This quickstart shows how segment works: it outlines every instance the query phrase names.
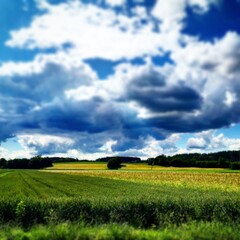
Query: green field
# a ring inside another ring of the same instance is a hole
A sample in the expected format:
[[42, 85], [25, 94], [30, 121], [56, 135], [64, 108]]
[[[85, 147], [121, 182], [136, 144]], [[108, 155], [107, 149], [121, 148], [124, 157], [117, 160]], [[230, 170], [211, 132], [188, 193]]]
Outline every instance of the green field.
[[[0, 222], [2, 226], [0, 230], [0, 239], [240, 239], [240, 176], [238, 172], [220, 169], [215, 170], [163, 168], [159, 169], [148, 169], [144, 170], [144, 166], [135, 164], [124, 170], [113, 170], [95, 169], [99, 166], [105, 167], [104, 164], [95, 164], [91, 163], [82, 170], [83, 165], [74, 163], [68, 168], [69, 164], [57, 164], [51, 169], [38, 171], [34, 170], [0, 170]], [[89, 165], [93, 166], [92, 171]]]

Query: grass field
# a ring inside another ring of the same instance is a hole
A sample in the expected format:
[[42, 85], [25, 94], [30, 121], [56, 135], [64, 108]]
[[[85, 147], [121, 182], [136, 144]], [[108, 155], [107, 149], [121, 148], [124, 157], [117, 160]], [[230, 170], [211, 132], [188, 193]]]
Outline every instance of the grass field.
[[[53, 168], [39, 171], [31, 170], [0, 170], [0, 222], [3, 226], [0, 230], [0, 239], [95, 239], [97, 233], [101, 233], [97, 239], [123, 239], [124, 233], [130, 239], [239, 239], [240, 219], [240, 172], [220, 169], [186, 169], [154, 167], [152, 171], [146, 164], [127, 164], [124, 170], [106, 170], [106, 164], [83, 163], [65, 164], [55, 164]], [[37, 234], [46, 238], [37, 238]], [[61, 230], [63, 235], [59, 237]], [[204, 229], [204, 234], [200, 231]]]
[[161, 239], [166, 240], [174, 239], [189, 240], [195, 239], [202, 240], [210, 239], [225, 240], [239, 240], [240, 229], [233, 225], [225, 225], [221, 223], [198, 223], [184, 224], [179, 227], [174, 226], [165, 228], [160, 230], [146, 230], [138, 229], [124, 225], [115, 225], [117, 224], [104, 225], [96, 227], [90, 227], [68, 224], [60, 224], [56, 226], [39, 226], [31, 228], [30, 231], [25, 231], [20, 228], [11, 228], [7, 227], [4, 231], [0, 232], [0, 239], [6, 240], [8, 239], [21, 240], [25, 239], [34, 240], [41, 240], [45, 239], [58, 240], [93, 240], [91, 239], [106, 240], [122, 239], [133, 240], [137, 239], [146, 240], [146, 239], [157, 240]]

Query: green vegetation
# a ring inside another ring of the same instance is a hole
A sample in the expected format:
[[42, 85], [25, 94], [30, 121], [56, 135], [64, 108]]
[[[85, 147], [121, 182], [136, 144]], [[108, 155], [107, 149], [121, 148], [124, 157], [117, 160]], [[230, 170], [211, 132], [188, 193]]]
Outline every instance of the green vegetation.
[[123, 239], [126, 235], [127, 239], [206, 239], [212, 238], [219, 239], [239, 239], [240, 219], [240, 176], [236, 173], [217, 173], [205, 171], [193, 172], [154, 171], [140, 171], [106, 170], [80, 171], [74, 172], [63, 170], [61, 173], [31, 170], [0, 170], [0, 222], [3, 227], [0, 231], [0, 239]]
[[0, 159], [0, 170], [1, 168], [4, 169], [4, 168], [11, 169], [40, 169], [53, 166], [52, 165], [52, 161], [48, 158], [42, 158], [41, 156], [37, 156], [30, 159], [15, 159], [6, 161], [4, 158]]
[[108, 163], [107, 164], [108, 169], [117, 169], [121, 168], [121, 159], [116, 157], [117, 158], [113, 158], [109, 159]]
[[56, 226], [52, 225], [44, 226], [36, 226], [27, 231], [20, 228], [13, 228], [5, 226], [0, 231], [0, 238], [3, 240], [8, 240], [12, 239], [19, 240], [41, 240], [45, 239], [58, 240], [95, 240], [93, 239], [104, 240], [124, 239], [133, 240], [138, 239], [145, 240], [149, 239], [154, 240], [160, 239], [165, 240], [173, 239], [180, 240], [190, 240], [194, 239], [203, 240], [209, 239], [228, 240], [239, 240], [240, 233], [240, 229], [233, 225], [226, 225], [217, 222], [207, 223], [202, 222], [198, 223], [184, 224], [178, 227], [174, 225], [173, 226], [169, 226], [160, 230], [143, 230], [134, 228], [127, 225], [118, 225], [114, 224], [91, 227], [80, 225], [64, 223]]
[[171, 156], [160, 155], [155, 158], [149, 158], [148, 160], [148, 164], [151, 165], [169, 166], [178, 167], [190, 167], [211, 168], [223, 168], [240, 169], [240, 151], [221, 151], [223, 152], [211, 153], [202, 153], [204, 154], [196, 153], [182, 154], [178, 154]]
[[26, 226], [36, 223], [47, 223], [49, 218], [50, 220], [54, 214], [56, 222], [69, 221], [81, 221], [94, 224], [117, 223], [125, 223], [137, 227], [149, 227], [153, 226], [160, 227], [170, 224], [178, 224], [193, 220], [204, 221], [220, 221], [231, 223], [233, 222], [238, 223], [240, 214], [240, 196], [239, 192], [231, 191], [230, 192], [211, 189], [193, 189], [185, 186], [163, 185], [161, 188], [159, 184], [125, 181], [91, 176], [73, 175], [24, 170], [22, 171], [13, 171], [9, 174], [1, 178], [0, 191], [2, 193], [0, 199], [0, 221], [5, 223], [10, 222], [15, 222]]
[[240, 162], [232, 162], [231, 165], [230, 165], [232, 170], [240, 170]]

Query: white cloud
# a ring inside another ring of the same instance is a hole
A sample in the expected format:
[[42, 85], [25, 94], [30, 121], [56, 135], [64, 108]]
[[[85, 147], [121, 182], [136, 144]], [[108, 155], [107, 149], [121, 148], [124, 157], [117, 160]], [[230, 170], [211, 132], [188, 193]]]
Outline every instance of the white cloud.
[[50, 3], [49, 5], [48, 0], [34, 0], [37, 5], [38, 9], [45, 10], [49, 8], [50, 7]]
[[80, 74], [85, 74], [95, 81], [97, 79], [97, 75], [95, 71], [87, 64], [82, 61], [81, 59], [73, 58], [69, 56], [63, 51], [59, 51], [58, 53], [51, 55], [46, 55], [42, 54], [36, 55], [36, 56], [32, 61], [28, 62], [17, 62], [11, 61], [5, 62], [1, 65], [0, 66], [0, 77], [10, 77], [19, 76], [23, 77], [37, 75], [35, 74], [40, 74], [45, 71], [47, 66], [50, 64], [55, 64], [67, 71], [72, 71], [74, 68], [77, 69]]
[[150, 157], [155, 157], [162, 154], [168, 155], [172, 155], [176, 153], [178, 149], [176, 145], [177, 142], [180, 138], [180, 134], [173, 134], [163, 140], [158, 140], [150, 136], [144, 140], [144, 147], [140, 149], [136, 149], [132, 148], [125, 151], [120, 152], [116, 152], [115, 154], [121, 156], [121, 155], [126, 156], [134, 156], [139, 157], [142, 159], [146, 159]]
[[0, 147], [0, 158], [7, 158], [5, 156], [7, 155], [8, 151], [6, 148]]
[[34, 156], [35, 156], [35, 152], [32, 151], [28, 149], [27, 151], [26, 149], [20, 150], [14, 150], [14, 151], [1, 147], [0, 148], [0, 158], [10, 159], [21, 158], [30, 158]]
[[[38, 152], [45, 152], [43, 151], [49, 152], [64, 152], [72, 146], [75, 142], [74, 140], [68, 137], [62, 136], [58, 136], [43, 134], [19, 134], [17, 137], [19, 143], [23, 148], [24, 150], [37, 153]], [[51, 150], [48, 149], [51, 148]]]
[[117, 144], [117, 141], [115, 140], [110, 140], [106, 142], [103, 146], [99, 148], [99, 150], [108, 154], [112, 154], [113, 153], [112, 149], [112, 145], [113, 146]]
[[208, 11], [211, 5], [218, 5], [223, 1], [221, 0], [187, 0], [189, 1], [189, 5], [193, 7], [195, 12], [199, 14], [202, 14]]
[[83, 153], [82, 151], [75, 149], [69, 149], [66, 153], [62, 153], [52, 154], [48, 156], [66, 157], [69, 157], [76, 158], [80, 160], [97, 160], [95, 159], [106, 157], [110, 155], [107, 153], [100, 152], [90, 153]]
[[105, 0], [107, 4], [108, 4], [113, 7], [118, 6], [124, 5], [125, 4], [125, 0]]
[[187, 144], [187, 148], [202, 149], [206, 148], [207, 147], [206, 144], [207, 144], [205, 140], [203, 139], [205, 138], [200, 137], [202, 138], [192, 138], [188, 139]]
[[171, 31], [177, 27], [178, 28], [179, 27], [179, 23], [183, 20], [186, 15], [185, 9], [186, 7], [186, 0], [166, 0], [168, 1], [162, 0], [158, 0], [155, 7], [154, 8], [152, 14], [157, 18], [163, 21], [162, 25], [161, 26], [161, 30], [165, 32], [166, 31]]
[[161, 42], [158, 34], [154, 32], [152, 22], [147, 19], [148, 24], [141, 25], [142, 15], [136, 15], [130, 18], [122, 14], [116, 14], [112, 9], [102, 9], [93, 5], [85, 5], [77, 1], [72, 1], [63, 4], [47, 6], [47, 13], [40, 16], [36, 16], [32, 22], [30, 27], [11, 32], [11, 39], [5, 43], [7, 46], [31, 49], [39, 48], [40, 49], [45, 49], [53, 47], [60, 49], [66, 44], [70, 44], [72, 47], [66, 54], [76, 59], [97, 58], [97, 57], [107, 59], [116, 60], [126, 58], [134, 58], [138, 56], [149, 55], [155, 55], [159, 53], [159, 46]]
[[224, 103], [228, 106], [231, 107], [237, 100], [236, 94], [229, 91], [227, 91], [225, 95]]
[[195, 13], [203, 13], [207, 12], [210, 8], [211, 5], [216, 4], [214, 5], [218, 4], [222, 1], [220, 0], [166, 0], [158, 0], [154, 8], [153, 9], [152, 13], [154, 16], [162, 21], [161, 28], [162, 31], [167, 32], [171, 31], [174, 29], [179, 29], [183, 28], [184, 24], [183, 21], [186, 17], [187, 16], [186, 9], [187, 7], [191, 7], [194, 9]]
[[215, 75], [220, 75], [224, 77], [230, 76], [239, 72], [240, 58], [240, 35], [235, 32], [227, 32], [225, 36], [220, 39], [215, 39], [214, 43], [200, 41], [197, 39], [190, 39], [186, 47], [177, 49], [172, 55], [174, 61], [178, 64], [179, 68], [183, 67], [182, 73], [188, 66], [188, 70], [193, 69], [198, 72], [201, 71], [205, 74], [213, 73]]
[[106, 100], [109, 100], [109, 95], [107, 91], [102, 88], [105, 84], [102, 84], [98, 82], [96, 82], [95, 85], [89, 86], [83, 86], [79, 87], [76, 89], [67, 90], [65, 93], [67, 98], [72, 99], [76, 101], [79, 101], [90, 100], [94, 97], [101, 97]]
[[239, 150], [240, 148], [240, 139], [238, 138], [231, 138], [227, 137], [222, 133], [216, 134], [216, 131], [206, 131], [195, 134], [195, 137], [191, 138], [188, 139], [187, 144], [187, 148], [188, 150], [192, 149], [192, 151], [200, 150], [200, 152], [213, 152], [229, 150]]

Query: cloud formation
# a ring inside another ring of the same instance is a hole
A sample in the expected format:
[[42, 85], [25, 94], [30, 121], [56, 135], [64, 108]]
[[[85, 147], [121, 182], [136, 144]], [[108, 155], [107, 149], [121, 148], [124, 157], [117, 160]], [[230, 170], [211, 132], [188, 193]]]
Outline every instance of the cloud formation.
[[211, 152], [227, 150], [239, 150], [240, 146], [240, 139], [236, 138], [229, 138], [225, 136], [222, 133], [217, 135], [215, 131], [203, 131], [205, 132], [197, 133], [193, 138], [189, 138], [187, 142], [187, 148], [195, 151], [198, 150]]
[[[194, 133], [229, 126], [240, 121], [240, 49], [240, 36], [238, 32], [228, 30], [222, 38], [216, 38], [211, 41], [202, 41], [196, 36], [192, 36], [182, 32], [189, 16], [186, 9], [190, 8], [200, 17], [219, 4], [220, 0], [203, 1], [193, 0], [158, 0], [150, 10], [140, 2], [132, 7], [127, 6], [127, 1], [119, 0], [115, 1], [111, 0], [105, 1], [105, 5], [84, 3], [74, 0], [54, 5], [45, 0], [37, 0], [38, 7], [42, 12], [34, 17], [27, 27], [11, 31], [6, 46], [13, 49], [23, 49], [27, 51], [38, 51], [32, 61], [14, 61], [5, 62], [0, 65], [0, 123], [2, 127], [0, 133], [0, 142], [17, 135], [21, 145], [28, 150], [44, 154], [66, 153], [73, 150], [82, 153], [112, 153], [131, 154], [146, 156], [165, 151], [171, 153], [177, 150], [175, 144], [178, 138], [176, 133]], [[97, 73], [100, 69], [95, 69], [88, 64], [88, 59], [98, 59], [107, 60], [115, 64], [113, 72], [104, 79], [100, 79]], [[188, 140], [187, 149], [207, 149], [211, 141], [202, 135]], [[215, 143], [219, 139], [231, 145], [229, 140], [223, 136], [213, 137]], [[161, 60], [161, 65], [153, 61], [155, 57]]]

